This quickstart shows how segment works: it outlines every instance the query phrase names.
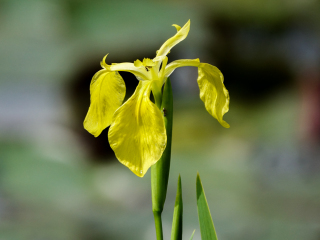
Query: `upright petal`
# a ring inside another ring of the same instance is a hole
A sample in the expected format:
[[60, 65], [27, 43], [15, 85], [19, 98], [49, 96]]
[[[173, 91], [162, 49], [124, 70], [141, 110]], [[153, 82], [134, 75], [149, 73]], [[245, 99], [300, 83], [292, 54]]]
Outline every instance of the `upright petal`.
[[[163, 57], [167, 55], [171, 49], [172, 48], [187, 37], [188, 33], [190, 29], [190, 20], [188, 20], [188, 22], [179, 30], [177, 32], [174, 36], [168, 39], [160, 48], [157, 52], [156, 59], [155, 57], [154, 61], [158, 61], [163, 59]], [[176, 26], [175, 27], [178, 29]]]
[[180, 26], [176, 24], [173, 24], [171, 25], [175, 27], [178, 32], [181, 28]]
[[222, 74], [218, 68], [209, 64], [205, 63], [201, 63], [198, 68], [198, 83], [200, 91], [200, 99], [204, 102], [206, 110], [215, 118], [216, 118], [223, 127], [230, 128], [229, 124], [223, 120], [223, 116], [229, 109], [229, 94], [223, 83], [224, 79]]
[[163, 117], [160, 110], [149, 100], [152, 81], [140, 81], [134, 93], [129, 100], [115, 112], [112, 124], [109, 130], [109, 142], [111, 147], [114, 151], [119, 161], [126, 166], [139, 177], [143, 177], [151, 165], [157, 162], [160, 158], [166, 146], [166, 140], [167, 140]]
[[122, 78], [118, 72], [110, 72], [104, 69], [96, 73], [93, 77], [91, 82], [90, 89], [91, 101], [89, 109], [84, 121], [84, 128], [96, 137], [99, 136], [102, 131], [111, 124], [112, 118], [115, 111], [119, 108], [122, 103], [125, 96], [126, 89], [125, 84]]

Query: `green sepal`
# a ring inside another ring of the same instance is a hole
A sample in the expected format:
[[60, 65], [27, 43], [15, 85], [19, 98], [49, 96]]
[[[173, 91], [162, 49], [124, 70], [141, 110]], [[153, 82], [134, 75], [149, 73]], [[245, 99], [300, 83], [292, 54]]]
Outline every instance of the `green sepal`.
[[201, 235], [201, 239], [204, 240], [215, 240], [219, 239], [217, 238], [213, 222], [208, 205], [200, 178], [199, 173], [197, 175], [196, 183], [197, 203], [199, 222]]
[[171, 240], [182, 240], [182, 231], [183, 225], [182, 227], [183, 219], [183, 204], [182, 197], [181, 182], [181, 178], [179, 174], [176, 198], [173, 216], [172, 229], [171, 236]]

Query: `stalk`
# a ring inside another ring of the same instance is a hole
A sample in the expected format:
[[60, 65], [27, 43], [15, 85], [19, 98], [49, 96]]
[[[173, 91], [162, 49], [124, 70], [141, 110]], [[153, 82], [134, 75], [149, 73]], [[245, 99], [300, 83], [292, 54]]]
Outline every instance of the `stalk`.
[[158, 162], [151, 167], [151, 181], [152, 203], [152, 208], [154, 216], [157, 240], [163, 240], [163, 234], [161, 216], [166, 197], [169, 175], [171, 154], [172, 134], [173, 107], [173, 103], [171, 82], [169, 78], [168, 78], [164, 86], [161, 105], [160, 110], [162, 111], [165, 125], [166, 129], [167, 139], [167, 143], [166, 148], [162, 156]]

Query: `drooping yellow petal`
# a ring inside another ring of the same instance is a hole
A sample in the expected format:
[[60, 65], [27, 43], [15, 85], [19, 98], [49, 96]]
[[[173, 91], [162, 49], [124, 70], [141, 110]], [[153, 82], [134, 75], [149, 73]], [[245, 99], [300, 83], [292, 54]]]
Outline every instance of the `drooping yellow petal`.
[[188, 22], [172, 37], [167, 40], [160, 48], [157, 52], [156, 58], [153, 60], [158, 61], [168, 54], [171, 48], [172, 48], [177, 44], [186, 38], [190, 29], [190, 20], [188, 20]]
[[209, 64], [205, 63], [201, 63], [198, 68], [198, 77], [197, 81], [199, 86], [200, 92], [200, 99], [204, 102], [206, 110], [215, 118], [216, 118], [223, 127], [230, 128], [229, 124], [223, 120], [223, 116], [229, 109], [229, 94], [223, 83], [224, 79], [222, 74], [218, 68]]
[[151, 165], [155, 164], [160, 158], [166, 146], [166, 140], [167, 140], [163, 117], [160, 110], [149, 100], [152, 81], [140, 81], [134, 93], [129, 100], [125, 103], [115, 112], [112, 124], [109, 130], [109, 142], [111, 147], [114, 151], [117, 158], [120, 162], [126, 166], [139, 177], [143, 177]]
[[91, 82], [90, 89], [91, 101], [89, 109], [84, 121], [84, 128], [96, 137], [99, 136], [102, 131], [111, 124], [113, 115], [115, 111], [119, 108], [122, 103], [125, 96], [126, 89], [125, 84], [122, 78], [118, 72], [110, 72], [104, 69], [97, 72], [93, 77]]
[[205, 104], [206, 109], [211, 115], [217, 119], [222, 126], [229, 128], [229, 124], [223, 120], [223, 116], [229, 109], [229, 94], [223, 83], [223, 76], [219, 69], [214, 66], [206, 63], [200, 63], [199, 59], [185, 59], [181, 60], [177, 60], [172, 62], [166, 66], [164, 74], [164, 78], [167, 78], [175, 69], [179, 67], [190, 66], [198, 67], [198, 83], [200, 90], [200, 98]]

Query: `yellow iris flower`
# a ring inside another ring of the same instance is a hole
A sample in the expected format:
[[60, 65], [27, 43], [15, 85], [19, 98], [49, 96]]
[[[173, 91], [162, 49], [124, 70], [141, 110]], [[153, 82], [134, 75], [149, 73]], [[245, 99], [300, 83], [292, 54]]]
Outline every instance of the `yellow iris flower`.
[[[84, 121], [84, 128], [96, 137], [106, 128], [111, 124], [108, 135], [110, 145], [119, 161], [126, 166], [139, 177], [143, 177], [149, 168], [159, 160], [166, 147], [167, 138], [164, 122], [161, 111], [150, 99], [150, 93], [152, 92], [159, 107], [161, 102], [161, 89], [166, 80], [175, 69], [179, 67], [190, 66], [198, 67], [198, 77], [197, 81], [200, 89], [200, 98], [204, 102], [206, 110], [215, 118], [219, 121], [222, 126], [228, 128], [230, 125], [223, 120], [223, 116], [229, 109], [229, 94], [223, 83], [223, 76], [219, 69], [209, 64], [200, 62], [199, 59], [189, 59], [177, 60], [167, 64], [168, 60], [167, 55], [174, 46], [186, 38], [190, 29], [190, 19], [182, 28], [176, 24], [172, 25], [177, 29], [177, 33], [163, 44], [157, 52], [155, 59], [144, 58], [143, 61], [137, 60], [133, 63], [120, 63], [109, 65], [105, 63], [106, 55], [102, 60], [101, 65], [103, 69], [97, 72], [93, 77], [90, 85], [91, 103], [88, 112]], [[139, 83], [133, 95], [123, 104], [126, 88], [123, 80], [118, 71], [125, 71], [133, 73], [139, 81]]]

